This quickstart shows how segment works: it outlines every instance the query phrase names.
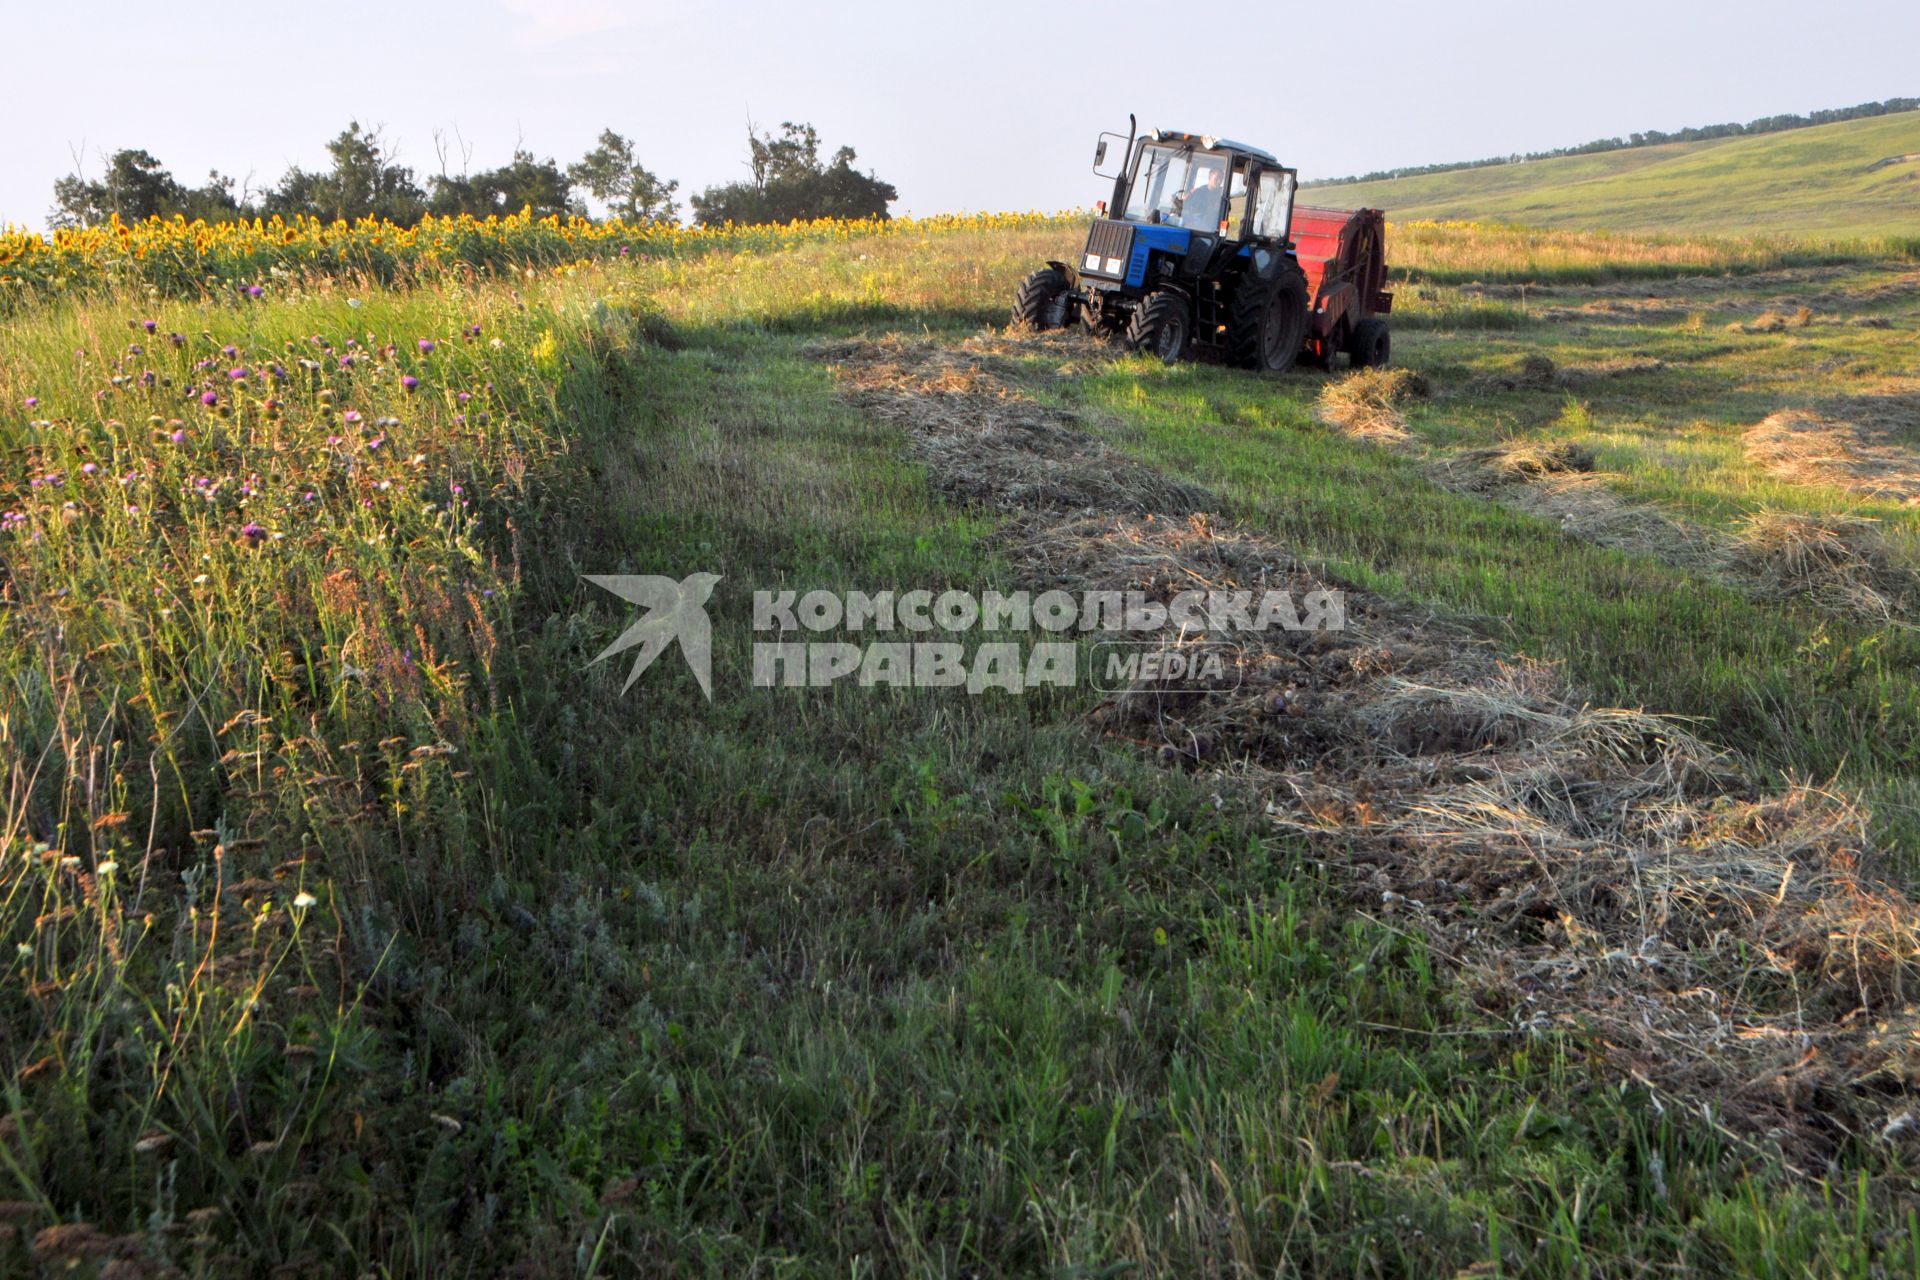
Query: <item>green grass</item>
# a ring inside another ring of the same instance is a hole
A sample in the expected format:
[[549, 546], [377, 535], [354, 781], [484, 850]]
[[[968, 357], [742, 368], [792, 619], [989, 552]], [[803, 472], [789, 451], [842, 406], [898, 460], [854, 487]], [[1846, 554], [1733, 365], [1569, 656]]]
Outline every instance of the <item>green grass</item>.
[[[1234, 517], [1266, 529], [1359, 585], [1391, 596], [1416, 598], [1483, 619], [1482, 627], [1514, 652], [1561, 661], [1584, 688], [1606, 703], [1703, 718], [1710, 739], [1736, 744], [1779, 777], [1833, 779], [1868, 792], [1880, 810], [1885, 836], [1910, 874], [1917, 868], [1914, 775], [1920, 764], [1920, 643], [1909, 630], [1856, 623], [1796, 606], [1767, 604], [1648, 555], [1614, 551], [1567, 536], [1553, 522], [1437, 487], [1416, 460], [1333, 435], [1312, 418], [1312, 385], [1298, 383], [1277, 395], [1232, 373], [1189, 366], [1167, 371], [1126, 365], [1078, 384], [1084, 401], [1113, 415], [1112, 437], [1154, 464], [1212, 487]], [[1435, 430], [1458, 436], [1461, 424], [1447, 420]]]
[[[11, 457], [0, 709], [9, 785], [0, 909], [5, 1116], [0, 1121], [1, 1273], [97, 1274], [109, 1249], [190, 1275], [295, 1274], [1229, 1275], [1291, 1267], [1317, 1274], [1908, 1274], [1920, 1267], [1911, 1175], [1897, 1149], [1848, 1143], [1831, 1183], [1792, 1185], [1761, 1152], [1654, 1102], [1577, 1034], [1522, 1035], [1482, 1014], [1422, 937], [1371, 917], [1248, 807], [1087, 731], [1087, 692], [956, 698], [939, 691], [752, 690], [745, 675], [754, 588], [1021, 587], [994, 548], [995, 516], [936, 500], [894, 431], [847, 406], [810, 344], [873, 326], [959, 337], [998, 317], [1013, 281], [1063, 234], [1047, 229], [584, 269], [566, 277], [231, 305], [98, 300], [36, 308], [0, 325], [0, 427]], [[1306, 418], [1318, 382], [1132, 363], [1084, 368], [1061, 394], [1112, 411], [1123, 448], [1218, 487], [1240, 513], [1382, 590], [1480, 613], [1510, 647], [1562, 647], [1600, 694], [1632, 703], [1695, 697], [1731, 736], [1748, 691], [1810, 692], [1805, 714], [1755, 704], [1756, 753], [1777, 766], [1843, 759], [1873, 784], [1911, 747], [1911, 664], [1884, 638], [1871, 658], [1796, 653], [1818, 624], [1432, 486], [1412, 463], [1335, 437]], [[628, 619], [579, 574], [720, 572], [712, 703], [670, 654], [623, 698], [621, 663], [588, 665]], [[1406, 357], [1448, 380], [1548, 340], [1537, 302], [1460, 293], [1404, 333]], [[1519, 394], [1424, 410], [1418, 431], [1469, 440], [1546, 408]], [[280, 361], [290, 377], [235, 394], [226, 370]], [[1594, 394], [1585, 431], [1618, 431], [1619, 403]], [[1903, 331], [1869, 330], [1872, 360], [1898, 363]], [[1685, 340], [1734, 345], [1764, 368], [1776, 348], [1710, 333]], [[217, 375], [226, 417], [189, 395]], [[1517, 312], [1511, 325], [1474, 324], [1480, 306]], [[1641, 391], [1687, 403], [1689, 381]]]
[[1883, 158], [1920, 153], [1920, 111], [1770, 134], [1671, 144], [1362, 183], [1305, 188], [1305, 202], [1384, 208], [1394, 221], [1439, 220], [1515, 223], [1541, 227], [1698, 235], [1757, 234], [1807, 238], [1914, 237], [1920, 201], [1920, 162], [1912, 161], [1867, 171]]

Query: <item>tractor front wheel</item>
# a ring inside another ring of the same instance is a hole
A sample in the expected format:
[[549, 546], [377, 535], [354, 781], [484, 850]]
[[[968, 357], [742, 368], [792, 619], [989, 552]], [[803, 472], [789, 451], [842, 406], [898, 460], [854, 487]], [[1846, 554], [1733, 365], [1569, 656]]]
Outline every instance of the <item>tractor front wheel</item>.
[[1375, 318], [1368, 318], [1356, 325], [1348, 343], [1348, 347], [1353, 367], [1359, 368], [1383, 366], [1389, 363], [1391, 352], [1390, 332], [1386, 322]]
[[1263, 280], [1250, 275], [1241, 282], [1231, 307], [1228, 323], [1228, 345], [1231, 362], [1239, 367], [1274, 373], [1286, 372], [1297, 362], [1306, 343], [1309, 307], [1304, 273], [1289, 262], [1275, 278]]
[[1047, 267], [1035, 271], [1026, 278], [1016, 295], [1012, 315], [1015, 323], [1023, 323], [1037, 330], [1057, 329], [1066, 326], [1072, 317], [1069, 281], [1065, 273], [1056, 268]]
[[1135, 352], [1155, 355], [1167, 364], [1175, 363], [1184, 352], [1191, 336], [1191, 323], [1186, 300], [1175, 292], [1156, 292], [1144, 300], [1134, 311], [1126, 330], [1125, 340], [1128, 347]]

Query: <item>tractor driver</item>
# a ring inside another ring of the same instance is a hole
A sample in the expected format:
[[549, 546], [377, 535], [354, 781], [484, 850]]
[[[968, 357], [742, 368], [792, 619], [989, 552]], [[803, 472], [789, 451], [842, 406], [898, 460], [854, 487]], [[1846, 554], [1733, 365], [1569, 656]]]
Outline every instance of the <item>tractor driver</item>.
[[1221, 166], [1217, 164], [1196, 165], [1193, 184], [1181, 199], [1181, 225], [1193, 230], [1214, 231], [1221, 216], [1222, 184]]

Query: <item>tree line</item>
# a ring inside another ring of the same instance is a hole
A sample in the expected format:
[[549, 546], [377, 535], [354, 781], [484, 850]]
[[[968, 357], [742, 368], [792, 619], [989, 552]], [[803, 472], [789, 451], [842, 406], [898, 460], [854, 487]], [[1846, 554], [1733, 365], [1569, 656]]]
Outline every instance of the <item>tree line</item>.
[[[119, 149], [108, 156], [100, 178], [71, 173], [55, 182], [50, 222], [59, 229], [174, 215], [214, 222], [270, 216], [352, 220], [371, 216], [409, 226], [426, 216], [501, 215], [530, 210], [537, 216], [590, 216], [589, 197], [611, 217], [638, 223], [679, 221], [678, 181], [662, 179], [642, 164], [630, 139], [608, 128], [584, 157], [566, 166], [517, 146], [509, 164], [476, 172], [448, 173], [443, 143], [440, 172], [422, 180], [400, 161], [380, 130], [353, 122], [327, 144], [328, 167], [310, 170], [292, 166], [273, 187], [254, 194], [216, 170], [198, 187], [176, 180], [161, 160], [142, 148]], [[785, 122], [777, 133], [758, 131], [748, 122], [748, 179], [709, 187], [689, 198], [693, 219], [698, 224], [779, 223], [824, 217], [885, 219], [898, 194], [893, 185], [855, 167], [856, 151], [845, 145], [823, 158], [820, 136], [812, 124]]]
[[1920, 109], [1920, 98], [1897, 98], [1850, 107], [1822, 110], [1806, 115], [1787, 114], [1762, 117], [1744, 124], [1732, 123], [1686, 128], [1673, 132], [1649, 131], [1595, 140], [1578, 146], [1491, 158], [1380, 170], [1361, 175], [1316, 181], [1318, 185], [1333, 185], [1393, 179], [1664, 144], [1778, 132], [1855, 119], [1879, 116]]

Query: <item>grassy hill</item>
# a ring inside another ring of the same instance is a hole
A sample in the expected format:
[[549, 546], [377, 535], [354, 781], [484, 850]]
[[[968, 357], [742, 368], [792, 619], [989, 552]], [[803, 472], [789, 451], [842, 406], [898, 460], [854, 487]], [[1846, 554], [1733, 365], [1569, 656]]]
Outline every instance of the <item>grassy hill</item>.
[[1511, 222], [1559, 228], [1844, 236], [1911, 235], [1920, 227], [1920, 159], [1868, 170], [1886, 157], [1920, 154], [1920, 111], [1773, 134], [1667, 145], [1312, 189], [1311, 201], [1383, 207], [1396, 219], [1455, 219]]

